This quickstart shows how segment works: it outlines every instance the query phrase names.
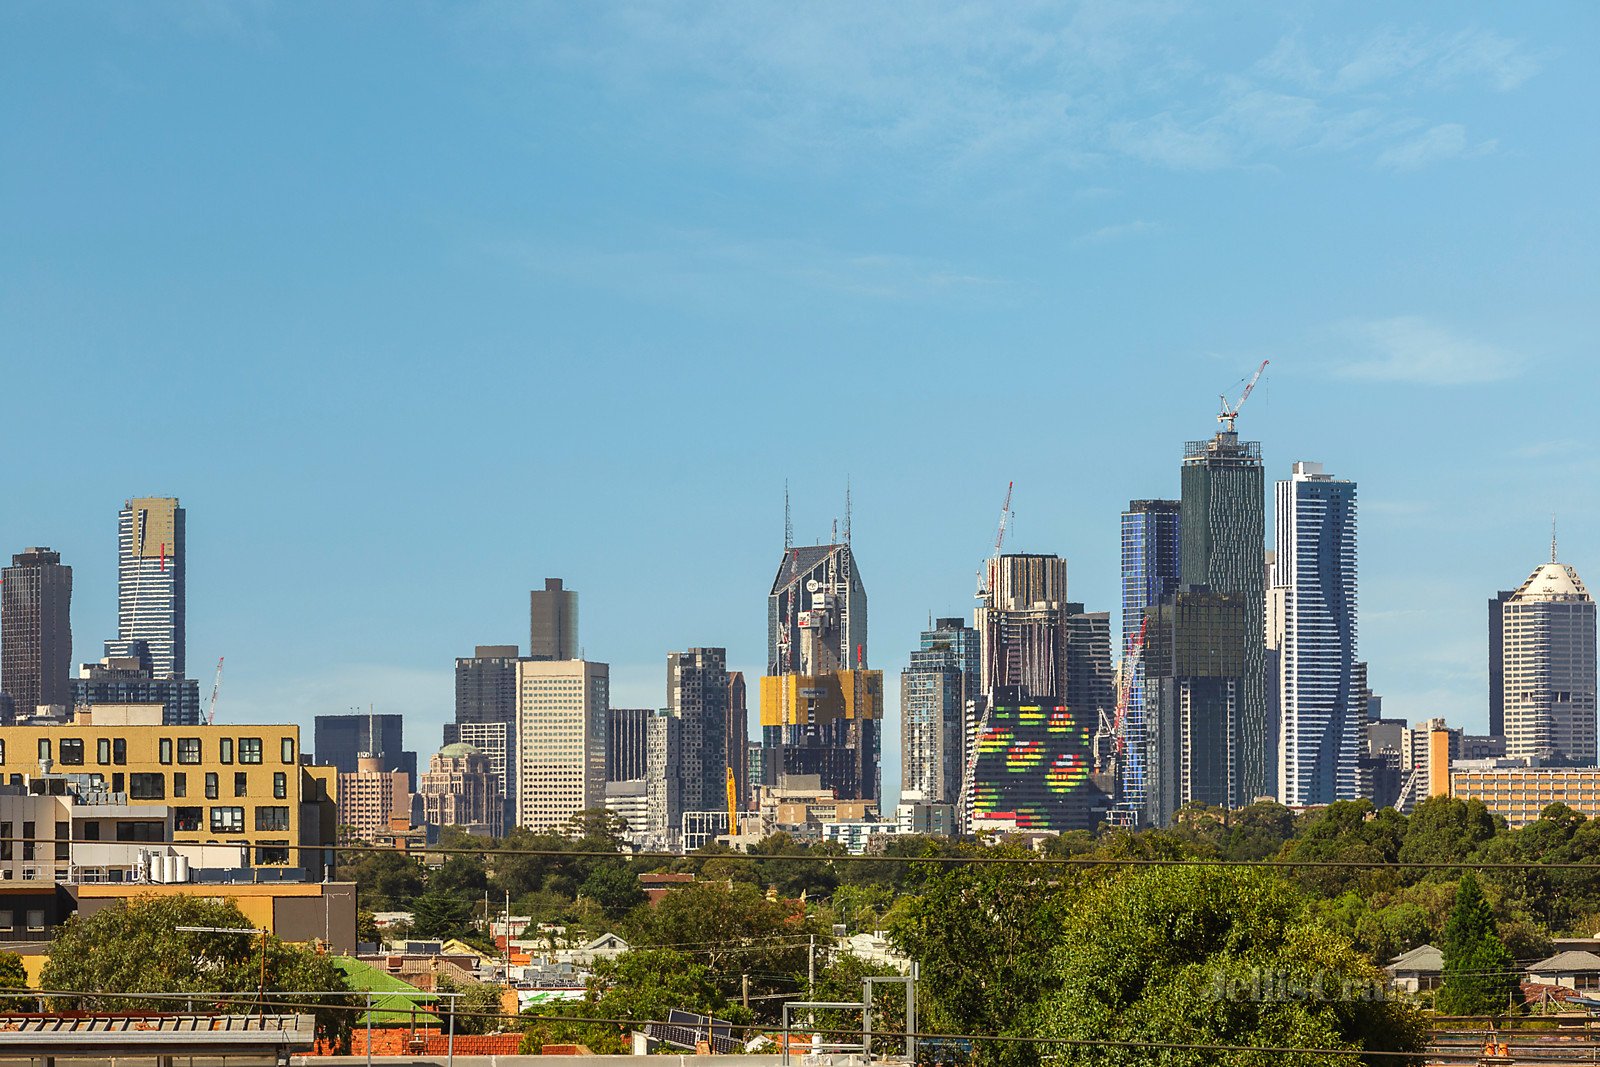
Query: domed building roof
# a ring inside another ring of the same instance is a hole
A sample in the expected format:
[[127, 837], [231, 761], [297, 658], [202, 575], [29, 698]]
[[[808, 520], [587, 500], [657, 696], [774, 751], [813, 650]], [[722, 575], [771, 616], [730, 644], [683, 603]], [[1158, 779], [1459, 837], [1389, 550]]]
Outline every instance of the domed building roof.
[[1514, 595], [1512, 600], [1525, 602], [1554, 601], [1589, 601], [1590, 597], [1583, 582], [1573, 567], [1552, 561], [1538, 566]]
[[472, 755], [482, 755], [481, 750], [475, 746], [464, 742], [456, 742], [442, 747], [438, 752], [439, 758], [452, 759], [462, 759]]

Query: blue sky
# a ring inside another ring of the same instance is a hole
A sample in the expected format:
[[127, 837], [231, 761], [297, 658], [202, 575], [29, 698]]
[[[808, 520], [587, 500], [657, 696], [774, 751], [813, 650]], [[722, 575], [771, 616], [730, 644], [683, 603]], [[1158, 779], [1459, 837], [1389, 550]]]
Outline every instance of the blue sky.
[[[479, 643], [526, 641], [526, 589], [555, 574], [581, 592], [585, 652], [613, 664], [617, 705], [661, 704], [669, 649], [720, 644], [752, 675], [764, 665], [764, 597], [781, 550], [783, 482], [790, 481], [798, 540], [825, 538], [852, 482], [855, 544], [871, 602], [871, 662], [896, 677], [929, 614], [966, 614], [1007, 481], [1016, 480], [1014, 547], [1066, 555], [1073, 598], [1115, 609], [1118, 513], [1130, 497], [1175, 495], [1182, 442], [1210, 434], [1217, 400], [1265, 357], [1273, 366], [1239, 421], [1277, 479], [1304, 458], [1361, 484], [1362, 650], [1391, 714], [1485, 723], [1485, 602], [1545, 557], [1551, 512], [1560, 513], [1562, 557], [1599, 581], [1594, 406], [1597, 271], [1596, 9], [1589, 5], [1179, 4], [103, 4], [14, 3], [0, 9], [0, 318], [10, 456], [0, 546], [53, 545], [76, 570], [76, 659], [94, 659], [113, 624], [115, 511], [127, 495], [177, 493], [190, 511], [190, 672], [228, 656], [219, 718], [284, 721], [371, 704], [410, 715], [412, 745], [428, 753], [450, 711], [452, 658]], [[885, 789], [898, 783], [898, 725], [885, 738]]]

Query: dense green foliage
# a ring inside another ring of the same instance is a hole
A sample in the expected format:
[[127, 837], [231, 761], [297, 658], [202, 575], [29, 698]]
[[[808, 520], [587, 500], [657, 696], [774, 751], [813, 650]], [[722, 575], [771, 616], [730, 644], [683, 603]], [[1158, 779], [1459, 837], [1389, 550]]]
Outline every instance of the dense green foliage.
[[1518, 998], [1518, 984], [1512, 956], [1497, 933], [1492, 913], [1475, 875], [1469, 872], [1461, 878], [1444, 934], [1444, 965], [1443, 980], [1436, 999], [1437, 1010], [1452, 1015], [1496, 1014], [1507, 1010]]
[[[1420, 1049], [1423, 1029], [1415, 1010], [1385, 996], [1384, 976], [1344, 938], [1311, 919], [1303, 896], [1274, 873], [1236, 868], [1160, 867], [1128, 871], [1077, 898], [1046, 971], [1054, 987], [1038, 1008], [1042, 1032], [1053, 1037], [1194, 1045], [1253, 1045], [1286, 1048], [1411, 1051]], [[1309, 1067], [1327, 1062], [1326, 1054], [1224, 1053], [1200, 1049], [1149, 1050], [1072, 1044], [1054, 1052], [1051, 1060], [1068, 1065], [1160, 1064], [1182, 1067], [1222, 1063]]]
[[[195, 993], [194, 1004], [237, 1014], [249, 1013], [260, 990], [264, 951], [266, 992], [324, 990], [336, 995], [349, 989], [343, 975], [324, 954], [268, 936], [266, 940], [237, 934], [178, 932], [180, 926], [244, 929], [253, 926], [234, 904], [193, 896], [138, 896], [117, 901], [87, 918], [74, 916], [60, 928], [41, 977], [42, 989], [87, 994], [51, 998], [54, 1010], [121, 1011], [180, 1011], [191, 1001], [154, 995]], [[326, 1005], [316, 1010], [318, 1034], [341, 1046], [348, 1044], [352, 1015], [340, 1007], [355, 1003], [346, 997], [295, 996], [296, 1001]], [[206, 994], [239, 994], [226, 1000], [204, 1005]], [[150, 995], [146, 997], [94, 995], [110, 993]]]

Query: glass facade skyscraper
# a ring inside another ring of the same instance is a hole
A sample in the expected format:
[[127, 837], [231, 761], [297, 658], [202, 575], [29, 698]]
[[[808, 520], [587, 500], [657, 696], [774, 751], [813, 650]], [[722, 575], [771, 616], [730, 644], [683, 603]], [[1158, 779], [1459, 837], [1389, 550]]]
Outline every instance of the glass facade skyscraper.
[[176, 498], [136, 498], [128, 500], [119, 514], [118, 633], [119, 641], [144, 641], [149, 667], [156, 679], [177, 679], [185, 676], [186, 631], [186, 513]]
[[[1177, 500], [1132, 500], [1121, 518], [1121, 653], [1126, 664], [1142, 626], [1147, 609], [1169, 598], [1178, 590], [1181, 577], [1181, 507]], [[1146, 716], [1145, 669], [1142, 663], [1127, 680], [1128, 700], [1123, 726], [1124, 750], [1120, 774], [1118, 808], [1136, 813], [1144, 811], [1146, 784]]]
[[1235, 432], [1224, 430], [1207, 440], [1186, 443], [1181, 472], [1181, 574], [1186, 586], [1204, 586], [1214, 593], [1238, 599], [1249, 622], [1244, 633], [1244, 664], [1229, 734], [1233, 739], [1227, 798], [1230, 805], [1241, 808], [1273, 790], [1275, 783], [1275, 733], [1268, 712], [1265, 634], [1265, 553], [1264, 476], [1259, 442], [1241, 442]]
[[1364, 670], [1357, 671], [1357, 518], [1355, 482], [1331, 478], [1318, 463], [1295, 463], [1292, 478], [1277, 482], [1275, 498], [1275, 545], [1270, 621], [1278, 714], [1278, 799], [1288, 806], [1321, 805], [1359, 797], [1358, 760], [1364, 748]]
[[980, 640], [976, 630], [965, 625], [961, 618], [941, 618], [935, 628], [922, 632], [919, 650], [912, 652], [910, 663], [901, 675], [902, 759], [902, 792], [918, 792], [923, 800], [930, 803], [956, 803], [964, 771], [965, 708], [968, 701], [977, 697]]

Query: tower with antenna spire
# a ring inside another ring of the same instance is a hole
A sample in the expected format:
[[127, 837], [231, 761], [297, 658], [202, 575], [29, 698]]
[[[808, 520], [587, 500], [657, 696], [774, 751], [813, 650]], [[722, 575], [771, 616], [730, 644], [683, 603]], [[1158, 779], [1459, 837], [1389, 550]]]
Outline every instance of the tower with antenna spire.
[[1537, 566], [1521, 586], [1501, 603], [1500, 644], [1498, 660], [1500, 688], [1499, 701], [1508, 757], [1535, 760], [1546, 765], [1591, 766], [1596, 763], [1597, 605], [1573, 566], [1558, 561], [1558, 547], [1552, 522], [1551, 561]]

